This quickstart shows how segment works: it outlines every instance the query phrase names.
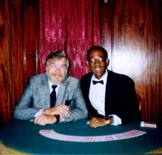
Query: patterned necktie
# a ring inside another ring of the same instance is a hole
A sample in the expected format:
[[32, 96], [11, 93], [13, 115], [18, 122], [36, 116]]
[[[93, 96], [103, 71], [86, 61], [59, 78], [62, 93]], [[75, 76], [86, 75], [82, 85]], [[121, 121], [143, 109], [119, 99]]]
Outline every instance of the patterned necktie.
[[103, 84], [104, 84], [103, 80], [97, 81], [93, 81], [95, 80], [92, 81], [94, 85], [98, 83]]
[[58, 86], [56, 85], [52, 85], [52, 88], [53, 90], [50, 95], [50, 102], [52, 108], [55, 104], [56, 100], [56, 93], [55, 88]]

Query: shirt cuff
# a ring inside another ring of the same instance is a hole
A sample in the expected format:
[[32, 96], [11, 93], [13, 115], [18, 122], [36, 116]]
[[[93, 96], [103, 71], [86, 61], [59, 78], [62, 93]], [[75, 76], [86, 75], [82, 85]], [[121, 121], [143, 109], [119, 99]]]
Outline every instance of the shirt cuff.
[[42, 109], [38, 111], [34, 116], [35, 117], [36, 117], [42, 114], [42, 111], [45, 109]]
[[114, 121], [114, 122], [110, 124], [117, 126], [117, 125], [121, 125], [122, 123], [122, 122], [121, 118], [116, 115], [113, 114], [108, 116], [112, 116]]
[[63, 117], [61, 121], [58, 122], [61, 122], [59, 123], [64, 122], [65, 119]]

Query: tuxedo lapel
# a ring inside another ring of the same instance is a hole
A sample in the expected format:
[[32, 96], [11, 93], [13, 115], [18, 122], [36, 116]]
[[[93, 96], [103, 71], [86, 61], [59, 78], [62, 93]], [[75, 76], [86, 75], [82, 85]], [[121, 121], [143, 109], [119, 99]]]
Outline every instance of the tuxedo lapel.
[[112, 79], [111, 81], [112, 76], [110, 71], [108, 69], [108, 74], [106, 87], [105, 96], [105, 113], [107, 117], [109, 110], [109, 106], [110, 108], [109, 104], [111, 100], [111, 93], [110, 88], [111, 90], [111, 86], [112, 82], [111, 84]]
[[87, 83], [85, 87], [87, 87], [86, 90], [87, 90], [87, 94], [88, 96], [87, 97], [89, 98], [89, 92], [90, 88], [91, 80], [93, 74], [90, 74], [87, 80]]

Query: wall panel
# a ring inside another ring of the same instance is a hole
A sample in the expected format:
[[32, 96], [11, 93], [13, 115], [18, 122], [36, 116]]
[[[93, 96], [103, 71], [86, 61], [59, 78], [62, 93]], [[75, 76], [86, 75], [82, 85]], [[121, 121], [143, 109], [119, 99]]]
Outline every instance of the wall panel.
[[[110, 33], [102, 33], [101, 40], [107, 40], [111, 37], [111, 65], [111, 69], [116, 72], [125, 74], [131, 77], [135, 81], [137, 94], [139, 95], [143, 102], [142, 109], [142, 116], [143, 120], [155, 121], [159, 120], [162, 121], [160, 113], [162, 112], [161, 103], [162, 105], [161, 91], [162, 87], [161, 80], [161, 68], [160, 68], [162, 60], [161, 54], [162, 52], [161, 48], [162, 42], [161, 35], [162, 37], [162, 23], [161, 25], [162, 18], [161, 14], [162, 10], [162, 6], [160, 0], [122, 0], [110, 0], [109, 6], [103, 3], [102, 2], [103, 8], [107, 6], [107, 10], [103, 10], [101, 17], [102, 21], [109, 18], [112, 20], [107, 22], [107, 26], [105, 26], [106, 22], [105, 23], [101, 23], [102, 27], [101, 29], [105, 29], [105, 27], [111, 27], [111, 35], [110, 37]], [[100, 43], [105, 47], [110, 44], [110, 43], [102, 42]], [[111, 10], [111, 18], [110, 15], [108, 9]]]
[[20, 98], [23, 92], [25, 86], [29, 77], [34, 74], [38, 73], [38, 67], [37, 63], [39, 62], [38, 58], [38, 46], [39, 34], [38, 36], [39, 28], [39, 19], [38, 15], [39, 9], [38, 5], [39, 1], [31, 0], [0, 0], [0, 92], [1, 90], [0, 97], [0, 125], [7, 122], [13, 118], [14, 109]]
[[23, 90], [23, 76], [24, 72], [23, 59], [23, 23], [22, 21], [23, 17], [23, 13], [21, 12], [22, 2], [23, 1], [19, 0], [17, 1], [9, 1], [10, 13], [10, 31], [11, 35], [10, 36], [10, 42], [9, 44], [10, 48], [9, 52], [11, 57], [11, 70], [10, 74], [12, 78], [11, 81], [12, 92], [11, 96], [11, 100], [9, 101], [10, 105], [11, 112], [11, 116], [9, 119], [13, 118], [13, 115], [14, 109], [19, 99], [22, 94]]
[[6, 1], [0, 0], [0, 93], [0, 121], [3, 122], [7, 122], [7, 121], [10, 117], [11, 113], [10, 112], [10, 102], [12, 94], [11, 89], [12, 91], [11, 80], [11, 69], [12, 71], [11, 64], [10, 45], [9, 47], [10, 39], [10, 26], [9, 28], [10, 23], [9, 16], [10, 16], [9, 11], [8, 1]]

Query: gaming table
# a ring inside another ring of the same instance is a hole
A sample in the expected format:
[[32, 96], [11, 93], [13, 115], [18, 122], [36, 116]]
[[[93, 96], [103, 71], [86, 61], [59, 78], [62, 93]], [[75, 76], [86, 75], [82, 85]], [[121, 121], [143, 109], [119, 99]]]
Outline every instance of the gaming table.
[[160, 127], [154, 128], [140, 127], [140, 122], [134, 122], [119, 126], [115, 126], [111, 125], [103, 127], [93, 128], [90, 127], [86, 124], [87, 120], [75, 121], [77, 122], [61, 123], [50, 125], [42, 126], [36, 125], [32, 122], [26, 121], [13, 120], [4, 126], [0, 130], [0, 140], [6, 145], [10, 147], [19, 151], [31, 154], [141, 154], [162, 148], [162, 128]]

